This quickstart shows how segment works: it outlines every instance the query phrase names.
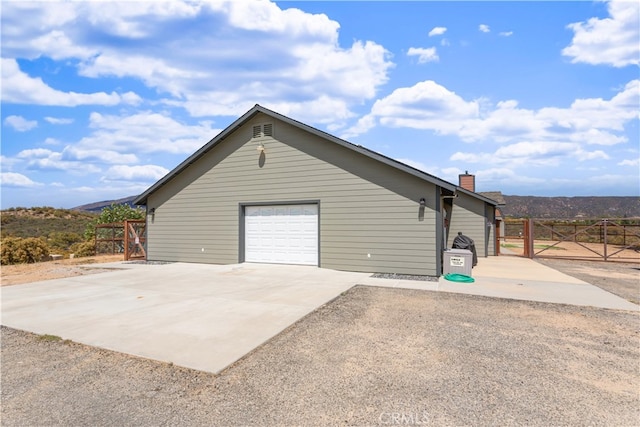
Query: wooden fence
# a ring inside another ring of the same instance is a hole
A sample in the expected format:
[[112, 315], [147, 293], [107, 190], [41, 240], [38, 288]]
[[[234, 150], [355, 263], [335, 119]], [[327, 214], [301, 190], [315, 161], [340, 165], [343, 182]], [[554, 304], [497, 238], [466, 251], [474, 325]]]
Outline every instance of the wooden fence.
[[124, 260], [141, 259], [146, 259], [146, 222], [143, 220], [127, 220], [123, 222], [97, 225], [95, 229], [95, 248], [96, 254], [123, 254]]

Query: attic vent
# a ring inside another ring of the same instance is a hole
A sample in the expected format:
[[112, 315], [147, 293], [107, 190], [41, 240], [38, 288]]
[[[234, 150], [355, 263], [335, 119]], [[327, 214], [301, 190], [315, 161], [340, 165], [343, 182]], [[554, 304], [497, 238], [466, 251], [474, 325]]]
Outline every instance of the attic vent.
[[253, 138], [270, 137], [274, 136], [273, 135], [273, 124], [269, 123], [268, 124], [264, 124], [256, 125], [253, 126], [252, 131]]

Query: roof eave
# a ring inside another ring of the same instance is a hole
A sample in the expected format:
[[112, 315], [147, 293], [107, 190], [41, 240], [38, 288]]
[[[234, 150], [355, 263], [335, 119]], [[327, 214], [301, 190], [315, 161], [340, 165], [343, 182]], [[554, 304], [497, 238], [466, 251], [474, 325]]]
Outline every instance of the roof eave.
[[482, 200], [487, 203], [491, 204], [493, 206], [498, 206], [498, 203], [494, 200], [477, 193], [466, 189], [462, 187], [458, 186], [456, 188], [456, 192], [461, 193], [475, 197]]

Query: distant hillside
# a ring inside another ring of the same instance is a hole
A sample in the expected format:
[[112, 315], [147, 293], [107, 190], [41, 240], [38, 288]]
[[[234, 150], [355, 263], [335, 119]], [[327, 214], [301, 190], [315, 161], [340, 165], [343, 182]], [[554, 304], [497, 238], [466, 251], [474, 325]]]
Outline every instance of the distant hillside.
[[89, 212], [82, 212], [64, 209], [57, 209], [50, 207], [35, 207], [33, 208], [13, 208], [1, 211], [1, 233], [2, 237], [8, 236], [21, 237], [45, 237], [55, 232], [60, 233], [73, 233], [80, 236], [84, 233], [85, 228], [97, 215]]
[[113, 204], [118, 205], [127, 205], [133, 208], [137, 207], [133, 205], [133, 201], [139, 196], [130, 196], [122, 199], [105, 201], [96, 202], [79, 206], [71, 208], [76, 211], [95, 212], [99, 213], [104, 208], [109, 206]]
[[617, 218], [640, 217], [640, 198], [636, 197], [550, 197], [524, 196], [515, 196], [503, 195], [506, 205], [502, 209], [503, 215], [510, 217], [553, 218]]

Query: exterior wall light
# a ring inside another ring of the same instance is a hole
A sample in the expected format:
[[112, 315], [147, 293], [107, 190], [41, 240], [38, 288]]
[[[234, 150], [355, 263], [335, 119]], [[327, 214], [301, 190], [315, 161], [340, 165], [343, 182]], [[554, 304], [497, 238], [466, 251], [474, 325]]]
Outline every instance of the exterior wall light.
[[262, 154], [263, 153], [265, 152], [265, 148], [263, 143], [261, 142], [260, 142], [256, 149], [257, 149], [258, 152]]
[[155, 210], [156, 210], [155, 208], [151, 208], [149, 211], [149, 212], [151, 215], [155, 215]]
[[425, 198], [421, 198], [419, 202], [421, 208], [424, 208], [426, 206], [426, 202]]

